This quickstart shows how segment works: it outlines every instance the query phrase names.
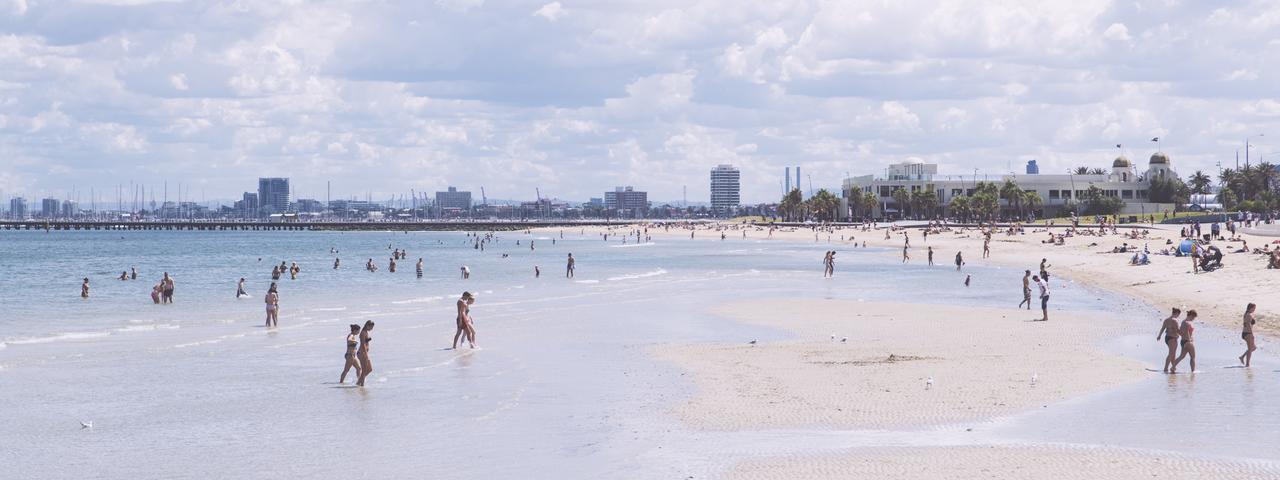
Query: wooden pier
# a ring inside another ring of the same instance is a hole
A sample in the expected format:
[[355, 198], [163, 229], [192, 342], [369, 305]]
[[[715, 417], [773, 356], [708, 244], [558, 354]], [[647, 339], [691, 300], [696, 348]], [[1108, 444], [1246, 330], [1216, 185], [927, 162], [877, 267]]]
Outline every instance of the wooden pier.
[[494, 220], [472, 221], [415, 221], [369, 222], [319, 221], [297, 222], [209, 221], [89, 221], [75, 220], [53, 221], [17, 220], [0, 220], [0, 230], [42, 230], [47, 231], [118, 230], [209, 231], [506, 231], [536, 228], [559, 227], [565, 228], [591, 226], [616, 225], [627, 222], [609, 221], [504, 221]]

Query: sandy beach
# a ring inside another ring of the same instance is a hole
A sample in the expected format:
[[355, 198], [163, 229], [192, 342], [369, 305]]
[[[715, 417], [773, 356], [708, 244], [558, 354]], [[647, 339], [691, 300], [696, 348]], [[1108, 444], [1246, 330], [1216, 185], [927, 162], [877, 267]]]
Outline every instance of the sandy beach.
[[[933, 247], [939, 275], [955, 274], [952, 262], [957, 251], [963, 252], [967, 266], [999, 266], [1009, 278], [974, 277], [975, 282], [997, 281], [1009, 285], [1009, 308], [971, 308], [921, 303], [779, 298], [752, 299], [715, 306], [706, 313], [745, 324], [774, 328], [788, 333], [786, 340], [728, 344], [668, 343], [651, 348], [655, 357], [687, 371], [696, 390], [691, 398], [675, 407], [673, 413], [692, 428], [708, 431], [743, 431], [776, 429], [861, 430], [953, 428], [968, 423], [992, 421], [1142, 380], [1160, 358], [1138, 361], [1102, 349], [1103, 342], [1135, 326], [1133, 320], [1103, 313], [1064, 311], [1051, 307], [1051, 322], [1031, 322], [1040, 312], [1014, 309], [1020, 297], [1021, 270], [1037, 271], [1042, 258], [1047, 260], [1055, 293], [1085, 285], [1135, 299], [1163, 312], [1174, 306], [1199, 310], [1201, 322], [1238, 332], [1245, 303], [1259, 302], [1257, 330], [1261, 352], [1280, 328], [1265, 294], [1280, 286], [1280, 272], [1266, 269], [1266, 256], [1232, 252], [1240, 242], [1215, 242], [1226, 254], [1224, 268], [1208, 273], [1192, 273], [1190, 258], [1155, 254], [1179, 242], [1178, 225], [1145, 226], [1141, 239], [1114, 234], [1073, 236], [1063, 246], [1041, 243], [1048, 233], [1028, 227], [1025, 234], [994, 234], [989, 258], [982, 258], [983, 235], [976, 229], [957, 229], [924, 236], [915, 227], [894, 232], [885, 240], [885, 230], [837, 229], [826, 233], [800, 228], [766, 229], [762, 227], [712, 224], [695, 227], [694, 238], [725, 243], [766, 240], [812, 242], [837, 251], [836, 277], [841, 276], [841, 259], [862, 246], [887, 248], [883, 255], [900, 258], [904, 231], [910, 236], [912, 264], [926, 262], [926, 247]], [[1027, 444], [981, 444], [950, 446], [858, 448], [833, 453], [797, 454], [755, 458], [739, 463], [724, 476], [732, 479], [919, 478], [1258, 478], [1278, 475], [1275, 465], [1118, 448]], [[1125, 244], [1151, 249], [1149, 266], [1128, 266], [1131, 253], [1110, 253]], [[649, 231], [654, 238], [689, 238], [690, 230]], [[1252, 249], [1269, 243], [1272, 238], [1242, 234]], [[1161, 317], [1149, 319], [1151, 337], [1159, 329]], [[821, 275], [821, 258], [813, 259], [813, 275]], [[622, 234], [633, 227], [599, 230]]]
[[1113, 320], [1094, 314], [1059, 312], [1064, 321], [1032, 322], [1038, 317], [1025, 310], [808, 299], [768, 299], [724, 305], [713, 310], [718, 315], [751, 324], [785, 329], [796, 336], [791, 340], [750, 345], [668, 345], [656, 349], [657, 356], [691, 370], [699, 391], [690, 402], [677, 409], [681, 419], [700, 428], [718, 430], [762, 428], [876, 428], [921, 427], [992, 418], [1142, 378], [1145, 373], [1136, 362], [1103, 352], [1096, 344], [1112, 332]]

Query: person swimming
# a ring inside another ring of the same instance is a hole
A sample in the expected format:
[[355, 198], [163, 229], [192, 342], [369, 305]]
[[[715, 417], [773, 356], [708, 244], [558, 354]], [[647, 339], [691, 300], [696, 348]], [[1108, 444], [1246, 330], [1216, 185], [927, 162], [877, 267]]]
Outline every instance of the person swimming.
[[344, 383], [348, 373], [353, 367], [356, 371], [356, 376], [359, 377], [362, 371], [362, 367], [357, 356], [357, 348], [360, 339], [359, 335], [361, 327], [357, 324], [350, 324], [350, 333], [346, 337], [346, 342], [345, 365], [341, 374], [339, 384]]
[[241, 298], [248, 295], [244, 288], [245, 278], [241, 277], [239, 280], [237, 286], [237, 290], [236, 297]]

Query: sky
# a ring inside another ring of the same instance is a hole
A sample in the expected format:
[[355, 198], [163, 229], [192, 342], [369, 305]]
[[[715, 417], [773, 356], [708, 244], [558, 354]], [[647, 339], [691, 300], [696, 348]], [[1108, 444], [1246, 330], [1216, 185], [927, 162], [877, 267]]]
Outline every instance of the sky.
[[913, 158], [939, 163], [941, 173], [1004, 173], [1036, 158], [1044, 174], [1082, 165], [1105, 167], [1121, 152], [1144, 170], [1157, 138], [1180, 174], [1231, 166], [1251, 135], [1253, 161], [1280, 152], [1280, 2], [1273, 1], [796, 1], [538, 0], [296, 1], [0, 0], [0, 195], [45, 196], [114, 199], [116, 185], [184, 186], [187, 199], [230, 199], [255, 189], [258, 176], [290, 176], [297, 197], [323, 199], [328, 181], [334, 198], [385, 198], [454, 186], [493, 198], [532, 199], [536, 195], [582, 201], [623, 184], [650, 192], [650, 199], [708, 201], [710, 169], [725, 162], [741, 168], [743, 203], [778, 201], [784, 166], [800, 166], [815, 188], [837, 188], [843, 176], [882, 172], [887, 164]]

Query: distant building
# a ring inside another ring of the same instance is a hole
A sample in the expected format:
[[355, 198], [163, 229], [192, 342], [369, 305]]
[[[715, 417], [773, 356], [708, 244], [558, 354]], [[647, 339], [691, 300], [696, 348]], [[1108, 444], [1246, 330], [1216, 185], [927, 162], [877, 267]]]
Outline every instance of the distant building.
[[339, 199], [329, 202], [329, 209], [333, 214], [343, 216], [361, 216], [366, 215], [372, 212], [380, 212], [385, 208], [381, 205], [373, 202], [354, 200], [345, 200]]
[[323, 211], [323, 203], [314, 199], [298, 199], [295, 204], [295, 210], [300, 213], [318, 213]]
[[26, 198], [22, 197], [15, 197], [10, 200], [9, 216], [13, 219], [25, 219], [29, 215]]
[[644, 216], [647, 212], [648, 208], [647, 192], [634, 190], [632, 186], [620, 187], [615, 188], [613, 192], [605, 192], [605, 198], [604, 199], [606, 208], [620, 211], [620, 215], [635, 218]]
[[259, 210], [258, 194], [249, 192], [244, 192], [241, 200], [234, 202], [234, 210], [240, 214], [244, 218], [256, 217]]
[[596, 208], [604, 208], [604, 202], [603, 198], [592, 197], [589, 201], [586, 206]]
[[71, 200], [67, 200], [62, 202], [61, 208], [62, 212], [62, 216], [65, 218], [73, 218], [78, 216], [79, 212], [78, 203]]
[[280, 178], [259, 178], [258, 198], [259, 206], [259, 211], [268, 215], [276, 213], [284, 213], [289, 211], [291, 190], [290, 189], [290, 182], [288, 178]]
[[447, 212], [458, 213], [465, 211], [469, 211], [472, 205], [472, 196], [470, 191], [459, 191], [454, 187], [450, 186], [446, 191], [435, 193], [436, 205], [439, 212], [443, 215]]
[[1025, 173], [1029, 175], [1034, 175], [1039, 174], [1039, 169], [1037, 163], [1037, 161], [1033, 159], [1028, 161], [1025, 169]]
[[784, 195], [788, 193], [792, 190], [791, 175], [790, 167], [785, 167], [784, 172], [784, 180], [785, 186], [784, 191]]
[[713, 209], [719, 214], [723, 215], [733, 211], [740, 203], [740, 171], [729, 164], [721, 164], [710, 171], [710, 202]]
[[42, 200], [41, 216], [44, 218], [54, 218], [59, 215], [61, 207], [59, 200], [52, 198], [46, 198]]

